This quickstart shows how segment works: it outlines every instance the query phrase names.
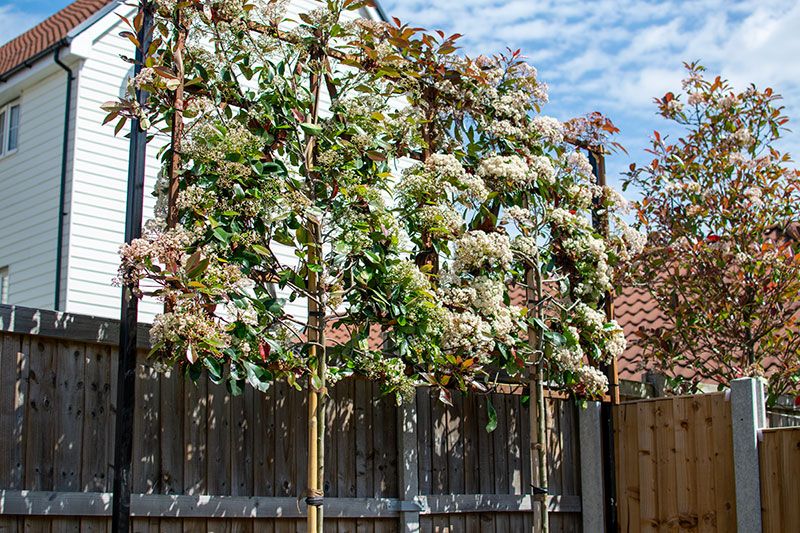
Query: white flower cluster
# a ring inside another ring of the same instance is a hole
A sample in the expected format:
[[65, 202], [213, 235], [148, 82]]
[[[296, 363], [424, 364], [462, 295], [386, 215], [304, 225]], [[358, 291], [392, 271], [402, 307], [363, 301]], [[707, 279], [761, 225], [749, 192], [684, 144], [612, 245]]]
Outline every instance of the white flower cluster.
[[563, 369], [575, 372], [583, 365], [584, 353], [580, 345], [577, 344], [573, 346], [558, 346], [553, 351], [552, 359]]
[[555, 171], [549, 158], [545, 156], [532, 156], [529, 163], [523, 158], [517, 155], [503, 156], [496, 155], [485, 158], [479, 165], [478, 174], [498, 190], [513, 190], [528, 187], [533, 180], [537, 179], [546, 184], [553, 184], [555, 176]]
[[503, 305], [505, 288], [502, 281], [484, 276], [475, 277], [462, 277], [456, 272], [447, 270], [442, 274], [440, 287], [437, 292], [442, 302], [446, 307], [446, 319], [443, 331], [443, 347], [447, 350], [465, 353], [472, 357], [477, 357], [483, 365], [488, 362], [490, 353], [494, 350], [497, 342], [509, 342], [521, 312], [520, 307]]
[[179, 343], [186, 351], [186, 358], [189, 363], [193, 363], [198, 359], [203, 346], [211, 345], [224, 347], [230, 343], [230, 337], [223, 329], [219, 322], [207, 314], [202, 308], [183, 306], [173, 312], [161, 314], [156, 316], [150, 331], [151, 344], [172, 343]]
[[627, 342], [623, 331], [616, 321], [611, 322], [616, 326], [615, 328], [605, 332], [606, 336], [605, 345], [606, 355], [609, 361], [620, 357], [624, 352], [627, 346]]
[[671, 116], [682, 112], [684, 108], [684, 104], [675, 99], [671, 99], [666, 105], [666, 112]]
[[432, 154], [424, 164], [418, 164], [404, 170], [397, 188], [399, 195], [408, 203], [417, 203], [436, 202], [446, 200], [443, 196], [448, 195], [455, 200], [465, 204], [476, 203], [482, 203], [489, 194], [482, 179], [478, 176], [469, 174], [455, 156], [451, 154]]
[[763, 194], [761, 189], [757, 187], [747, 187], [743, 192], [744, 197], [754, 206], [760, 206], [764, 203], [762, 198]]
[[507, 270], [513, 260], [509, 236], [499, 233], [489, 233], [479, 230], [474, 230], [466, 233], [456, 241], [456, 247], [454, 267], [458, 271], [469, 271], [482, 268], [498, 268], [502, 270]]
[[549, 157], [545, 156], [532, 156], [529, 163], [530, 170], [530, 174], [541, 183], [545, 185], [553, 185], [555, 182], [555, 170]]
[[531, 261], [536, 258], [539, 252], [537, 243], [535, 238], [533, 237], [521, 235], [514, 236], [512, 243], [512, 250], [516, 253], [522, 256], [529, 261]]
[[452, 207], [448, 205], [428, 205], [420, 208], [416, 214], [419, 224], [421, 230], [450, 235], [458, 235], [463, 231], [464, 221], [461, 215]]
[[501, 95], [493, 101], [493, 106], [496, 113], [500, 116], [512, 119], [518, 118], [526, 115], [530, 96], [524, 92], [519, 90], [515, 90]]
[[530, 126], [530, 130], [537, 138], [554, 145], [561, 144], [564, 140], [564, 126], [559, 120], [548, 116], [538, 115], [531, 119]]
[[577, 379], [584, 387], [584, 394], [593, 397], [598, 397], [604, 395], [608, 388], [608, 378], [598, 369], [589, 365], [582, 365], [577, 372]]
[[561, 228], [568, 230], [576, 229], [580, 230], [591, 231], [592, 227], [589, 221], [586, 217], [576, 214], [574, 214], [567, 210], [562, 208], [552, 208], [548, 214], [548, 218], [552, 223]]
[[[616, 189], [607, 185], [602, 188], [604, 204], [609, 207], [618, 212], [624, 213], [629, 211], [630, 205], [627, 199]], [[695, 183], [692, 185], [696, 185], [700, 185]]]
[[[618, 257], [623, 261], [629, 261], [635, 256], [642, 252], [647, 240], [647, 236], [630, 225], [619, 217], [614, 217], [614, 225], [618, 236], [611, 241], [614, 245], [614, 250]], [[690, 206], [691, 209], [698, 206]]]
[[150, 261], [154, 264], [163, 266], [172, 263], [179, 264], [186, 255], [185, 251], [187, 246], [195, 239], [195, 235], [188, 231], [182, 226], [178, 226], [170, 230], [134, 240], [120, 246], [121, 264], [119, 268], [119, 280], [128, 284], [142, 279], [146, 276], [146, 262]]
[[594, 199], [600, 195], [601, 189], [596, 185], [592, 183], [576, 183], [567, 187], [566, 194], [572, 205], [577, 209], [584, 210], [588, 209], [592, 206]]
[[754, 140], [751, 131], [746, 127], [742, 127], [737, 130], [732, 136], [733, 141], [739, 145], [744, 147], [748, 147], [753, 144]]
[[578, 176], [593, 182], [593, 172], [591, 164], [585, 154], [579, 150], [576, 150], [564, 155], [564, 163], [566, 168], [573, 173]]
[[580, 327], [581, 332], [586, 334], [588, 338], [593, 340], [601, 338], [606, 321], [606, 317], [604, 313], [593, 308], [583, 302], [578, 302], [574, 308], [574, 315], [576, 322]]
[[514, 221], [522, 227], [528, 227], [532, 226], [533, 222], [532, 215], [529, 209], [524, 208], [516, 205], [514, 205], [505, 210], [508, 217]]

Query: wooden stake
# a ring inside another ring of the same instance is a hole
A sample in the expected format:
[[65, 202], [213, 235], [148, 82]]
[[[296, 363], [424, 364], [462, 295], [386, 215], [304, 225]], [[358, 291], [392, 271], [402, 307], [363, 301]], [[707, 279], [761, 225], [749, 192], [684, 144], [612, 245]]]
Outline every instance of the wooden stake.
[[[307, 332], [309, 347], [309, 360], [313, 363], [312, 372], [309, 378], [308, 424], [309, 458], [307, 476], [307, 490], [309, 498], [317, 499], [324, 497], [324, 467], [326, 354], [324, 328], [325, 328], [323, 295], [316, 272], [308, 268], [307, 279], [307, 288], [311, 297], [308, 300], [308, 325]], [[322, 221], [308, 215], [306, 222], [306, 228], [310, 239], [307, 260], [307, 264], [320, 265], [322, 261]], [[310, 199], [316, 199], [316, 174], [314, 170], [317, 149], [315, 137], [310, 135], [307, 142], [305, 157], [305, 163]], [[310, 92], [312, 97], [309, 123], [315, 124], [318, 122], [322, 83], [322, 77], [319, 72], [313, 72], [310, 77]], [[308, 505], [307, 533], [323, 533], [324, 517], [323, 504]], [[315, 52], [312, 56], [312, 63], [318, 62], [325, 55]]]
[[173, 61], [178, 81], [178, 85], [174, 94], [173, 114], [171, 128], [171, 159], [169, 168], [168, 181], [167, 217], [166, 224], [168, 228], [174, 228], [178, 221], [177, 199], [179, 191], [179, 178], [181, 162], [182, 139], [184, 127], [183, 123], [185, 74], [183, 60], [183, 55], [188, 29], [184, 27], [184, 20], [183, 9], [178, 5], [175, 12], [174, 22], [176, 29], [176, 41], [173, 53]]
[[[532, 351], [532, 360], [533, 366], [529, 373], [529, 394], [533, 404], [530, 410], [530, 438], [532, 451], [530, 468], [532, 477], [535, 481], [537, 487], [546, 491], [548, 483], [547, 474], [546, 434], [546, 414], [543, 384], [543, 366], [541, 344], [541, 333], [537, 325], [529, 323], [527, 332], [529, 345]], [[532, 265], [528, 265], [525, 272], [526, 284], [526, 298], [529, 315], [541, 320], [542, 283], [538, 262], [538, 253]], [[540, 531], [544, 533], [549, 532], [549, 525], [547, 505], [547, 492], [536, 497], [540, 504]], [[524, 207], [528, 208], [528, 199], [524, 198]]]

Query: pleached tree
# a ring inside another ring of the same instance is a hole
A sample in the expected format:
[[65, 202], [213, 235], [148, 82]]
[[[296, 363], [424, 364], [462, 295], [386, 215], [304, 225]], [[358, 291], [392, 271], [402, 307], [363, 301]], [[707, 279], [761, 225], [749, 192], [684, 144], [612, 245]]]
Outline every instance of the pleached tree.
[[[248, 384], [264, 392], [274, 380], [284, 380], [309, 394], [309, 529], [321, 531], [325, 398], [329, 385], [353, 374], [380, 382], [384, 391], [403, 402], [421, 383], [438, 389], [444, 403], [455, 393], [490, 392], [498, 379], [560, 387], [581, 398], [598, 398], [606, 392], [606, 378], [595, 366], [618, 355], [626, 346], [621, 328], [601, 311], [614, 274], [643, 240], [618, 215], [625, 202], [613, 189], [596, 186], [584, 149], [602, 151], [614, 126], [598, 115], [565, 123], [540, 114], [548, 90], [518, 51], [472, 59], [457, 53], [457, 36], [355, 17], [365, 1], [331, 0], [324, 7], [288, 20], [277, 2], [190, 0], [158, 2], [156, 33], [140, 73], [129, 85], [150, 91], [149, 105], [140, 108], [130, 96], [105, 105], [110, 123], [137, 117], [155, 133], [172, 139], [164, 149], [166, 224], [153, 224], [146, 237], [122, 248], [121, 282], [131, 285], [164, 301], [165, 309], [152, 326], [153, 357], [161, 366], [182, 368], [191, 379], [206, 374], [236, 395]], [[591, 226], [591, 211], [610, 218], [612, 231], [605, 237]], [[333, 329], [341, 331], [334, 343], [325, 335]], [[141, 19], [129, 21], [132, 38]], [[291, 313], [301, 301], [306, 311]], [[524, 290], [525, 302], [513, 297]]]

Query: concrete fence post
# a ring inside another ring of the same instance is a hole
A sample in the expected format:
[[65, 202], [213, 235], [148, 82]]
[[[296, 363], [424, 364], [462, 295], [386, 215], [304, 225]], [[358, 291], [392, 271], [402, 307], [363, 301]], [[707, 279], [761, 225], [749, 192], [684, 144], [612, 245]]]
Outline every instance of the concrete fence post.
[[762, 530], [760, 480], [758, 446], [758, 431], [765, 426], [766, 417], [763, 381], [757, 378], [742, 378], [731, 381], [731, 403], [734, 471], [737, 523], [739, 532], [758, 532]]
[[[578, 422], [579, 429], [581, 487], [581, 507], [583, 531], [588, 532], [602, 532], [605, 528], [605, 501], [603, 472], [601, 424], [601, 402], [589, 401], [585, 408], [579, 408]], [[606, 453], [614, 453], [612, 449]]]
[[400, 498], [404, 504], [400, 514], [400, 533], [418, 533], [420, 529], [420, 509], [416, 501], [419, 495], [418, 457], [417, 448], [417, 420], [416, 397], [403, 403], [398, 409], [398, 430], [399, 482]]

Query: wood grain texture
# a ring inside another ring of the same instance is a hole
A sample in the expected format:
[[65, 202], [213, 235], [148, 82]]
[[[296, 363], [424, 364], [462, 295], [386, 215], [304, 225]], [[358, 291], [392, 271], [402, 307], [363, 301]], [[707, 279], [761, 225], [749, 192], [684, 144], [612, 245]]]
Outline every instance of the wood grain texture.
[[759, 453], [763, 531], [767, 533], [793, 531], [800, 531], [800, 488], [797, 481], [800, 476], [800, 427], [784, 427], [763, 431], [763, 439], [759, 445]]
[[639, 531], [704, 531], [725, 532], [735, 530], [735, 515], [730, 404], [726, 402], [724, 394], [714, 394], [626, 402], [614, 408], [617, 491], [619, 506], [620, 530], [625, 533]]

